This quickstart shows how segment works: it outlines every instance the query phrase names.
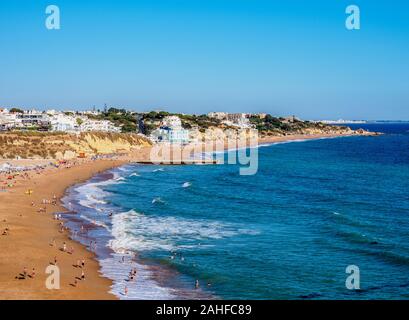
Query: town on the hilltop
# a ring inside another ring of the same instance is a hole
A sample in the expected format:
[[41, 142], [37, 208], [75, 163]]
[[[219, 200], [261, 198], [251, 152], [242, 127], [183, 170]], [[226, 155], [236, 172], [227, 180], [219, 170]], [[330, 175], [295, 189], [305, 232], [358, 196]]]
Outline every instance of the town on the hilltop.
[[201, 115], [174, 113], [163, 111], [137, 112], [124, 109], [104, 106], [104, 110], [74, 111], [66, 111], [48, 110], [44, 111], [30, 110], [15, 107], [9, 108], [0, 108], [0, 131], [7, 132], [50, 132], [70, 134], [78, 134], [90, 132], [123, 133], [135, 133], [147, 138], [154, 143], [179, 143], [184, 144], [203, 140], [206, 130], [212, 133], [214, 129], [247, 130], [257, 130], [261, 136], [283, 136], [291, 134], [314, 134], [325, 133], [342, 128], [328, 125], [318, 121], [304, 121], [294, 116], [284, 117], [277, 117], [264, 113], [251, 114], [247, 113], [212, 112]]

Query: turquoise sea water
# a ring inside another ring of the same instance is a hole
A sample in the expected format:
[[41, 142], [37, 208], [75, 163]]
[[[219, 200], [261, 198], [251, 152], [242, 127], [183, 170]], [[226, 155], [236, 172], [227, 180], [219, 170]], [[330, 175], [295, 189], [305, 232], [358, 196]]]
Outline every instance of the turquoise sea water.
[[[185, 298], [217, 297], [227, 299], [409, 299], [409, 124], [359, 124], [369, 130], [385, 132], [381, 137], [352, 137], [277, 144], [259, 148], [259, 170], [255, 176], [239, 176], [239, 165], [199, 166], [153, 166], [131, 165], [112, 171], [113, 177], [95, 178], [86, 184], [72, 188], [66, 198], [67, 205], [81, 213], [80, 219], [72, 222], [74, 227], [86, 220], [93, 226], [82, 240], [97, 239], [103, 273], [116, 280], [113, 290], [120, 296], [123, 286], [130, 286], [129, 298]], [[138, 253], [134, 264], [140, 269], [139, 277], [135, 284], [125, 280], [131, 266], [118, 262], [126, 251]], [[346, 268], [350, 264], [360, 268], [361, 290], [352, 291], [345, 288]], [[200, 289], [193, 289], [196, 278], [200, 284]], [[115, 253], [104, 249], [108, 243]]]

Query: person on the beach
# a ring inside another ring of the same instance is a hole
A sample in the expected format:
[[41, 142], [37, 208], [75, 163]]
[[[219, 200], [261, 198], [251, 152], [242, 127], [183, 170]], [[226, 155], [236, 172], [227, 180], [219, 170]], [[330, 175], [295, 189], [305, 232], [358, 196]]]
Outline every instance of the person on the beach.
[[35, 273], [35, 268], [32, 269], [31, 278], [35, 278], [36, 272]]
[[198, 289], [199, 287], [199, 280], [196, 280], [195, 283], [195, 289]]
[[86, 267], [85, 266], [85, 261], [86, 260], [82, 259], [81, 264], [82, 268]]
[[128, 288], [126, 285], [124, 291], [125, 296], [128, 296]]
[[135, 267], [134, 270], [133, 268], [131, 272], [132, 274], [132, 280], [136, 280], [137, 273], [137, 269]]
[[83, 269], [81, 272], [81, 280], [85, 280], [85, 274]]

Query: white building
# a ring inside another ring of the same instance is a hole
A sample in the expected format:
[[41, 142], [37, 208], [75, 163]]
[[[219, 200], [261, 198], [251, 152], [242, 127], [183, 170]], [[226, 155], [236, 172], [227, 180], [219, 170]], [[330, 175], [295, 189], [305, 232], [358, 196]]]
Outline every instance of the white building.
[[15, 123], [15, 119], [12, 119], [9, 114], [7, 114], [0, 112], [0, 131], [5, 131], [11, 129], [12, 129]]
[[226, 118], [229, 122], [230, 121], [234, 123], [237, 123], [246, 119], [246, 114], [244, 113], [235, 113], [231, 114], [227, 114]]
[[226, 121], [222, 122], [228, 125], [237, 127], [245, 129], [246, 128], [251, 128], [251, 124], [250, 121], [245, 113], [236, 113], [232, 114], [227, 114]]
[[107, 132], [114, 132], [118, 133], [121, 132], [121, 128], [116, 126], [111, 122], [107, 120], [95, 120], [87, 119], [79, 126], [79, 130], [82, 132], [98, 131]]
[[168, 127], [174, 129], [180, 129], [182, 128], [182, 124], [181, 119], [177, 116], [165, 116], [161, 123], [162, 128], [163, 127]]
[[16, 114], [11, 114], [8, 109], [4, 108], [0, 108], [0, 131], [3, 131], [11, 129], [15, 126], [16, 122]]
[[97, 116], [101, 114], [102, 113], [95, 110], [86, 110], [88, 111], [83, 111], [79, 112], [80, 114], [85, 115], [90, 115]]
[[211, 112], [206, 115], [210, 118], [212, 118], [220, 120], [225, 120], [227, 117], [228, 113], [224, 112]]
[[43, 128], [47, 129], [49, 125], [50, 124], [48, 115], [44, 113], [34, 110], [28, 110], [30, 111], [26, 111], [23, 113], [15, 113], [15, 127], [20, 128], [31, 128], [35, 127], [39, 128]]
[[181, 119], [177, 116], [167, 116], [162, 120], [160, 128], [155, 130], [151, 133], [151, 139], [157, 142], [166, 142], [174, 144], [185, 144], [189, 142], [189, 130], [183, 129]]
[[185, 144], [189, 143], [189, 130], [183, 129], [172, 129], [167, 127], [165, 127], [154, 130], [151, 134], [150, 137], [153, 141], [158, 142], [165, 142], [173, 144]]
[[113, 132], [121, 132], [121, 128], [116, 126], [111, 122], [107, 120], [96, 120], [88, 119], [88, 116], [77, 115], [73, 112], [64, 112], [52, 110], [48, 110], [47, 112], [41, 112], [34, 110], [26, 111], [23, 113], [11, 113], [6, 109], [0, 108], [0, 130], [21, 129], [36, 127], [40, 129], [63, 132], [88, 132], [92, 131]]
[[250, 122], [247, 116], [247, 114], [243, 113], [234, 113], [232, 114], [224, 112], [211, 112], [207, 114], [208, 117], [220, 120], [224, 124], [231, 126], [242, 128], [250, 128], [251, 126]]
[[67, 132], [73, 132], [78, 130], [78, 124], [76, 118], [73, 116], [68, 116], [62, 113], [58, 113], [51, 117], [50, 116], [51, 129], [52, 131]]

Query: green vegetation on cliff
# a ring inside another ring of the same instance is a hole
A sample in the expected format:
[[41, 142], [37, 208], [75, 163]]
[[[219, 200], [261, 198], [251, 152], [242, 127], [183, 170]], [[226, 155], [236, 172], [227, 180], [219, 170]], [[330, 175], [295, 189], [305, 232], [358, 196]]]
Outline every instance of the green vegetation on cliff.
[[135, 132], [137, 128], [137, 120], [134, 112], [131, 112], [124, 109], [110, 108], [108, 110], [103, 112], [99, 115], [88, 115], [88, 118], [96, 120], [106, 120], [110, 121], [116, 125], [116, 126], [121, 127], [122, 132], [125, 133], [131, 132]]
[[217, 127], [221, 125], [221, 123], [218, 119], [211, 118], [206, 115], [194, 115], [175, 113], [171, 113], [163, 111], [157, 112], [153, 111], [143, 115], [143, 119], [145, 128], [145, 133], [148, 134], [158, 127], [161, 121], [167, 116], [177, 116], [181, 119], [182, 127], [188, 129], [197, 128], [202, 131], [211, 127]]
[[283, 135], [290, 134], [302, 134], [308, 131], [314, 131], [318, 132], [323, 131], [323, 132], [348, 130], [348, 128], [343, 126], [333, 126], [317, 122], [303, 121], [293, 117], [287, 118], [282, 118], [274, 117], [268, 114], [263, 118], [256, 116], [251, 116], [249, 119], [251, 124], [262, 134], [268, 134], [266, 135], [277, 134]]

